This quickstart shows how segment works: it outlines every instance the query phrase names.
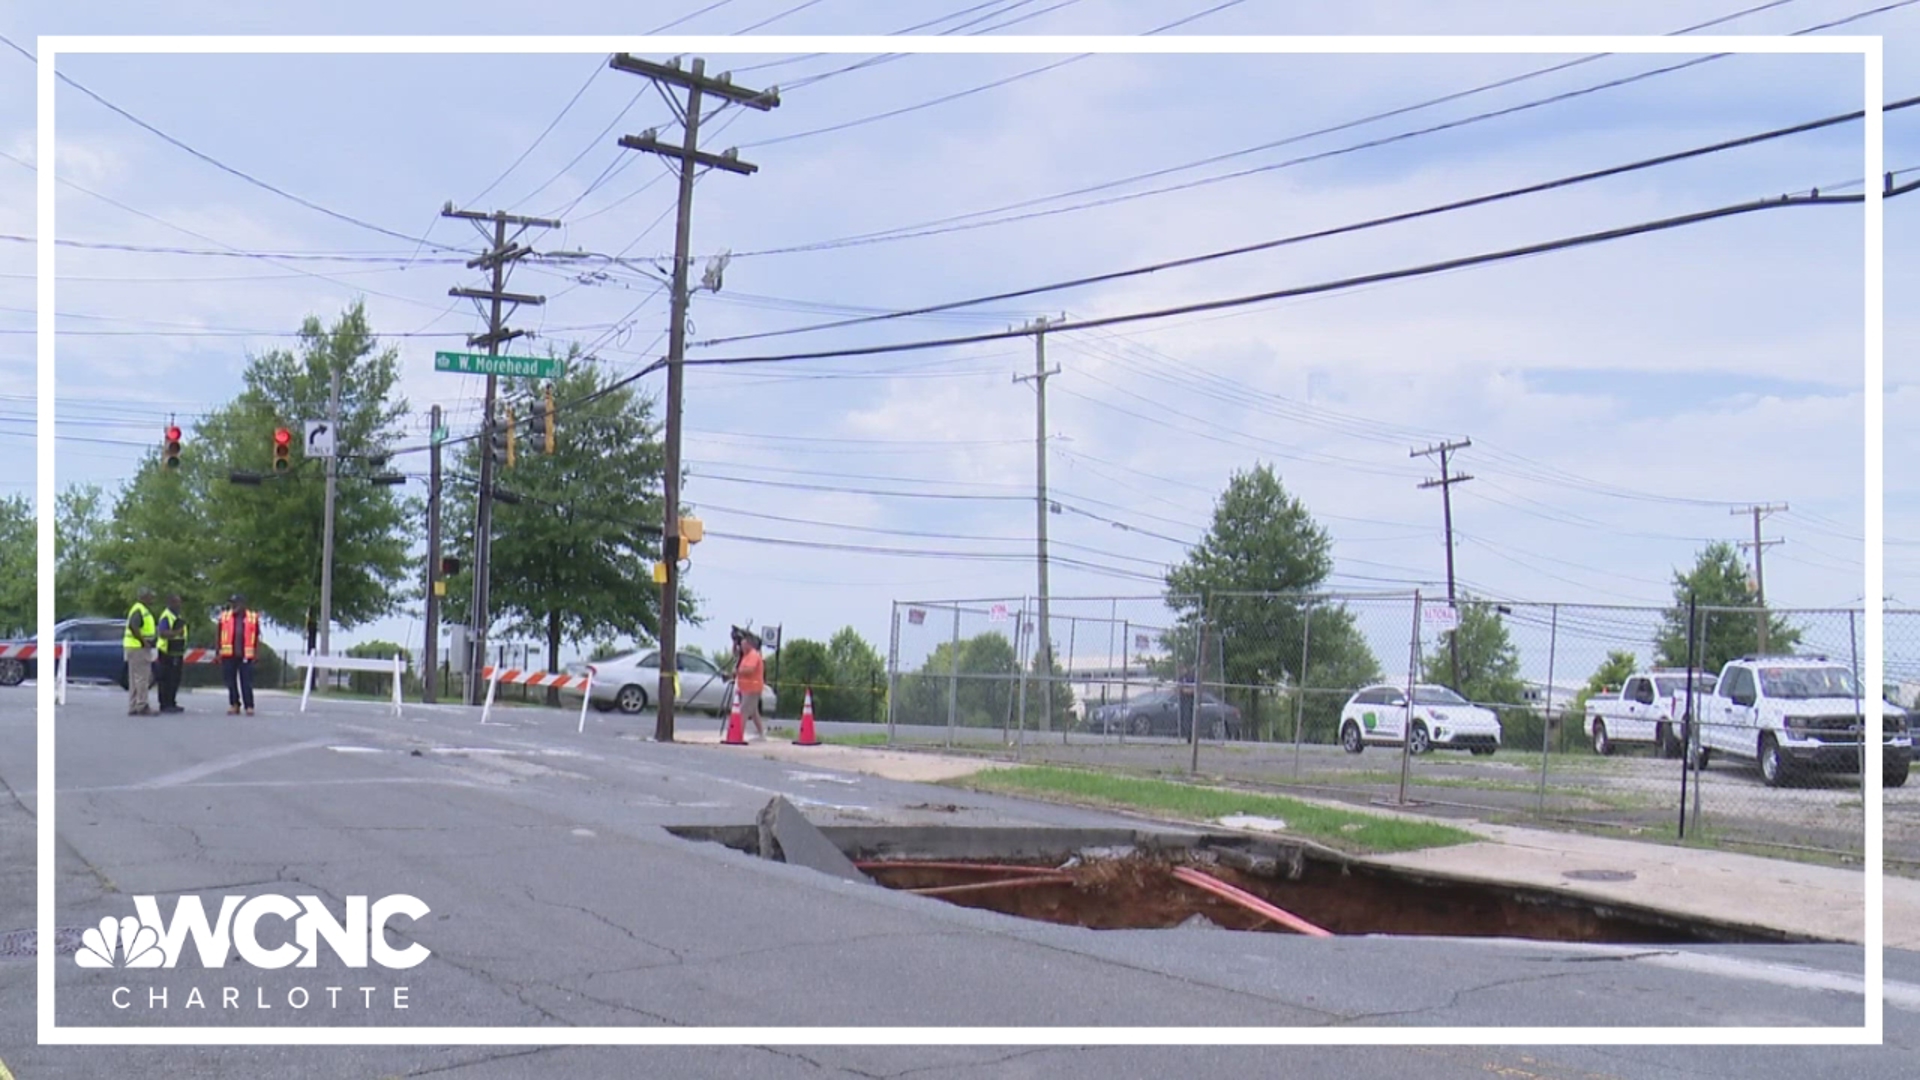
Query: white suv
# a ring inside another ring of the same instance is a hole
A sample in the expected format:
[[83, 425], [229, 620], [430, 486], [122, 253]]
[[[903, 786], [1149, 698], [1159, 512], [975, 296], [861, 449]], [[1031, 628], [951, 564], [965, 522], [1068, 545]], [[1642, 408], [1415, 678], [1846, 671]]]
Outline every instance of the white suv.
[[1887, 787], [1904, 786], [1910, 772], [1912, 741], [1907, 712], [1876, 697], [1864, 697], [1852, 670], [1823, 656], [1746, 656], [1725, 664], [1713, 693], [1701, 700], [1699, 741], [1702, 766], [1715, 752], [1755, 761], [1768, 786], [1781, 786], [1799, 771], [1858, 771], [1861, 767], [1863, 705], [1880, 713], [1876, 724], [1884, 749], [1883, 781]]
[[1340, 740], [1346, 752], [1358, 754], [1369, 744], [1400, 745], [1410, 722], [1412, 731], [1409, 751], [1420, 755], [1434, 749], [1466, 749], [1477, 755], [1490, 755], [1500, 747], [1501, 725], [1494, 711], [1476, 706], [1445, 686], [1425, 684], [1416, 685], [1410, 708], [1404, 688], [1383, 684], [1362, 689], [1353, 695], [1341, 713]]

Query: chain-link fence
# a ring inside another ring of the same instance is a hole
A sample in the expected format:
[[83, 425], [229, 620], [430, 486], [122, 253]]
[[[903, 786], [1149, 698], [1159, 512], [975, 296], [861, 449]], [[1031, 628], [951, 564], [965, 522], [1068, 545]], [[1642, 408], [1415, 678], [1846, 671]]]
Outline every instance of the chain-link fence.
[[1910, 739], [1902, 706], [1920, 706], [1920, 612], [1887, 613], [1885, 694], [1863, 685], [1864, 623], [1859, 611], [1749, 608], [1680, 609], [1442, 599], [1411, 593], [1296, 594], [1222, 593], [1205, 597], [1055, 598], [1043, 618], [1033, 598], [896, 603], [888, 673], [889, 740], [967, 746], [1029, 760], [1183, 774], [1348, 800], [1422, 805], [1435, 811], [1738, 849], [1853, 859], [1864, 849], [1863, 732], [1884, 741], [1888, 866], [1920, 870], [1920, 805], [1905, 790]]

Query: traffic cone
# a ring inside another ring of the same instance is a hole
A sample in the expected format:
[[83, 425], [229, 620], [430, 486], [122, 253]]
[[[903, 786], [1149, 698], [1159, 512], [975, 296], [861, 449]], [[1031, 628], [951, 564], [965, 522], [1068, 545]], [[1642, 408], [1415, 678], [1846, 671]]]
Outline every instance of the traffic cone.
[[794, 741], [794, 745], [805, 746], [821, 745], [815, 730], [815, 721], [810, 687], [806, 687], [803, 709], [801, 716], [798, 736]]
[[740, 704], [739, 692], [736, 690], [732, 697], [732, 706], [722, 744], [727, 745], [746, 745], [746, 740], [744, 734], [744, 722]]

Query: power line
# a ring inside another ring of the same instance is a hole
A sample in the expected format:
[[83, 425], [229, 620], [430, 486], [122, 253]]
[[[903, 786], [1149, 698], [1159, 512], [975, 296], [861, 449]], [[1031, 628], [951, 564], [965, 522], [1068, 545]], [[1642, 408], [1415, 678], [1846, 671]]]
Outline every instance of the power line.
[[[1750, 135], [1413, 210], [1130, 268], [944, 303], [777, 330], [710, 339], [696, 343], [699, 348], [832, 329], [922, 315], [1089, 286], [1256, 253], [1315, 240], [1350, 234], [1578, 185], [1848, 123], [1863, 118], [1863, 109]], [[1920, 103], [1920, 96], [1887, 104], [1882, 112], [1900, 111]]]
[[[1427, 275], [1616, 240], [1761, 211], [1788, 207], [1863, 203], [1864, 196], [1797, 195], [1731, 205], [1527, 245], [1399, 269], [1349, 277], [1321, 283], [1150, 310], [1063, 323], [1053, 328], [1057, 332], [1075, 331], [1237, 307], [1352, 288], [1361, 285]], [[684, 361], [689, 365], [724, 365], [786, 362], [882, 354], [966, 345], [1026, 336], [1024, 329], [937, 339], [797, 353], [700, 358]], [[1886, 197], [1907, 193], [1915, 184], [1888, 189]]]
[[[1564, 69], [1609, 55], [1597, 54], [1429, 100], [1231, 152], [1065, 192], [1020, 201], [995, 208], [821, 241], [737, 253], [741, 257], [809, 252], [931, 236], [1059, 215], [1180, 191], [1317, 162], [1512, 115], [1698, 66], [1734, 54], [1713, 54], [1503, 108], [1278, 162], [1127, 194], [1028, 213], [1008, 214], [1014, 210], [1121, 186], [1299, 142], [1494, 89]], [[1920, 0], [1901, 1], [1795, 31], [1793, 35], [1804, 35], [1905, 7]], [[1721, 19], [1676, 31], [1676, 35], [1711, 25]], [[1728, 18], [1775, 6], [1770, 4]]]

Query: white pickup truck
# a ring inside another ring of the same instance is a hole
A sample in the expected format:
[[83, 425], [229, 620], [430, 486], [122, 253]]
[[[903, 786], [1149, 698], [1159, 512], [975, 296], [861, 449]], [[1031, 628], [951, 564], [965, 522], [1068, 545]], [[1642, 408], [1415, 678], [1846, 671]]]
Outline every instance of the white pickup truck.
[[[1678, 756], [1684, 746], [1685, 695], [1689, 684], [1686, 669], [1657, 668], [1633, 675], [1620, 685], [1587, 700], [1583, 723], [1586, 736], [1597, 754], [1610, 755], [1622, 744], [1652, 744], [1663, 758]], [[1692, 677], [1696, 701], [1713, 691], [1716, 680], [1712, 674], [1696, 671]]]
[[1886, 787], [1902, 787], [1908, 778], [1912, 756], [1911, 722], [1906, 711], [1875, 696], [1863, 696], [1852, 670], [1823, 656], [1746, 656], [1725, 664], [1713, 693], [1701, 701], [1699, 741], [1702, 768], [1717, 753], [1755, 761], [1768, 786], [1780, 786], [1802, 771], [1859, 771], [1861, 764], [1863, 709], [1878, 714], [1871, 728], [1882, 740], [1884, 759], [1883, 777]]

